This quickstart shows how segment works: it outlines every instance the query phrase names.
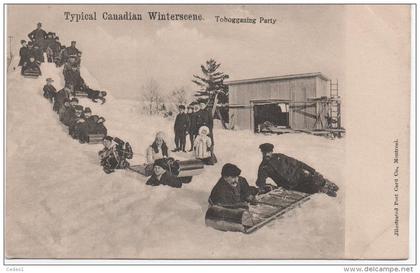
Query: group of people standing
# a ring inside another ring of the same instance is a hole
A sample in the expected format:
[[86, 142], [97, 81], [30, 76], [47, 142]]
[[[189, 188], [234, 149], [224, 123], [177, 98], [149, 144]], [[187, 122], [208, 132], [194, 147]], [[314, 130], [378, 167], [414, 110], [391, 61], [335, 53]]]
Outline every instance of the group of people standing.
[[176, 146], [173, 152], [186, 152], [187, 133], [189, 135], [190, 145], [189, 152], [194, 152], [195, 158], [202, 160], [206, 165], [212, 165], [217, 162], [214, 151], [213, 118], [212, 112], [206, 109], [207, 105], [204, 103], [192, 103], [186, 107], [183, 105], [179, 105], [179, 114], [176, 116], [174, 124], [175, 146]]

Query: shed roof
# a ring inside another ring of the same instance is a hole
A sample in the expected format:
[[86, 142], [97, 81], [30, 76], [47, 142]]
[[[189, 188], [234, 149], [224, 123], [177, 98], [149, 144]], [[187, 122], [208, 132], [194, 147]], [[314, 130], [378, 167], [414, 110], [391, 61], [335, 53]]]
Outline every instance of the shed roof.
[[247, 83], [252, 83], [269, 81], [284, 80], [302, 78], [314, 77], [318, 77], [324, 80], [330, 80], [320, 72], [316, 72], [314, 73], [294, 74], [279, 76], [266, 77], [250, 79], [234, 80], [230, 81], [226, 81], [225, 84], [230, 85], [242, 84]]

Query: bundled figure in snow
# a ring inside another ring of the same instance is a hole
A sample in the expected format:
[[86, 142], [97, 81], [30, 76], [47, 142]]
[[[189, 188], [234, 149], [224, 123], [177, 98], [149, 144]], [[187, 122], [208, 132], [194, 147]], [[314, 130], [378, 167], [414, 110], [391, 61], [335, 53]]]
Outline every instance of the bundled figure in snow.
[[71, 86], [65, 86], [65, 87], [57, 92], [54, 97], [54, 101], [53, 110], [57, 112], [57, 114], [60, 108], [64, 103], [64, 100], [70, 98], [71, 88]]
[[76, 41], [71, 41], [71, 46], [66, 48], [63, 53], [63, 59], [61, 60], [63, 63], [67, 62], [68, 58], [71, 56], [76, 57], [79, 52], [79, 51], [76, 47]]
[[189, 118], [187, 114], [185, 112], [185, 106], [180, 104], [179, 109], [179, 113], [176, 117], [174, 124], [175, 142], [176, 148], [172, 151], [175, 152], [181, 151], [186, 152], [185, 148], [186, 142], [186, 135], [189, 128]]
[[46, 85], [44, 85], [43, 90], [43, 96], [46, 98], [52, 103], [57, 92], [56, 88], [51, 84], [54, 82], [51, 78], [47, 78], [46, 81]]
[[36, 61], [34, 56], [30, 55], [29, 58], [28, 62], [26, 62], [22, 68], [22, 73], [25, 77], [27, 75], [30, 76], [38, 76], [42, 75], [41, 70], [38, 63]]
[[86, 92], [87, 93], [87, 97], [93, 101], [93, 102], [97, 103], [99, 99], [102, 103], [100, 104], [104, 104], [106, 101], [105, 97], [107, 94], [107, 92], [106, 91], [94, 90], [92, 89], [83, 82], [83, 84], [80, 91]]
[[235, 165], [230, 163], [226, 163], [222, 168], [221, 177], [212, 190], [210, 196], [208, 200], [210, 206], [219, 206], [227, 208], [248, 208], [248, 203], [255, 200], [255, 196], [258, 191], [255, 187], [250, 187], [247, 181], [244, 177], [240, 176], [241, 170]]
[[182, 188], [182, 183], [177, 177], [173, 175], [169, 172], [168, 167], [167, 161], [163, 158], [162, 159], [158, 159], [154, 162], [153, 167], [153, 172], [150, 178], [147, 180], [146, 185], [154, 186], [165, 185], [172, 187], [178, 188]]
[[44, 57], [44, 53], [42, 49], [39, 45], [35, 44], [33, 48], [34, 56], [36, 60], [39, 64], [43, 63], [45, 61]]
[[211, 152], [212, 142], [209, 136], [208, 137], [209, 131], [208, 127], [204, 126], [203, 126], [201, 127], [200, 127], [198, 136], [195, 138], [194, 143], [194, 150], [195, 158], [198, 159], [202, 160], [204, 164], [208, 165], [212, 165], [214, 164], [211, 159], [212, 155]]
[[105, 122], [105, 119], [96, 115], [92, 115], [91, 109], [87, 107], [85, 108], [84, 115], [85, 120], [84, 122], [80, 124], [80, 129], [78, 130], [79, 134], [78, 136], [79, 140], [80, 143], [84, 143], [89, 141], [89, 135], [92, 134], [101, 134], [105, 136], [106, 136], [107, 132], [107, 130], [103, 123]]
[[75, 115], [70, 118], [69, 125], [69, 135], [74, 139], [78, 139], [79, 136], [79, 132], [81, 125], [79, 125], [85, 122], [85, 119], [83, 113], [83, 106], [79, 105], [77, 105], [73, 107], [73, 108], [75, 112]]
[[70, 126], [72, 122], [72, 121], [76, 116], [76, 105], [78, 105], [78, 101], [77, 98], [72, 98], [66, 106], [66, 104], [67, 98], [65, 101], [64, 107], [61, 107], [59, 111], [59, 118], [62, 123], [67, 126]]
[[278, 153], [273, 153], [274, 146], [269, 143], [264, 143], [259, 146], [263, 159], [258, 170], [258, 177], [256, 183], [262, 193], [272, 190], [273, 186], [266, 184], [266, 179], [270, 178], [280, 187], [290, 190], [298, 191], [312, 194], [315, 193], [324, 193], [332, 197], [335, 197], [338, 190], [338, 186], [322, 176], [311, 167], [304, 163], [291, 157]]
[[133, 155], [132, 149], [129, 143], [127, 141], [126, 143], [118, 138], [113, 138], [109, 136], [106, 136], [103, 141], [104, 147], [98, 154], [101, 160], [101, 166], [103, 166], [104, 172], [108, 174], [113, 172], [117, 169], [123, 169], [129, 166], [127, 159], [131, 159]]
[[38, 45], [42, 47], [44, 44], [45, 39], [47, 38], [47, 33], [42, 29], [42, 25], [43, 24], [39, 23], [37, 24], [37, 28], [28, 34], [28, 38], [33, 42]]
[[75, 110], [71, 107], [70, 102], [70, 101], [67, 97], [66, 99], [65, 97], [64, 102], [61, 106], [58, 112], [60, 122], [61, 122], [67, 126], [68, 126], [70, 120], [72, 116], [73, 116], [71, 112], [72, 112]]
[[155, 139], [153, 143], [147, 148], [146, 153], [146, 160], [147, 164], [152, 164], [156, 161], [155, 160], [163, 158], [167, 158], [170, 156], [168, 147], [165, 141], [164, 140], [164, 133], [162, 132], [158, 132], [155, 137]]
[[29, 50], [27, 44], [25, 40], [21, 40], [21, 47], [19, 51], [20, 60], [19, 61], [18, 66], [19, 66], [23, 67], [26, 62], [28, 61], [29, 57]]

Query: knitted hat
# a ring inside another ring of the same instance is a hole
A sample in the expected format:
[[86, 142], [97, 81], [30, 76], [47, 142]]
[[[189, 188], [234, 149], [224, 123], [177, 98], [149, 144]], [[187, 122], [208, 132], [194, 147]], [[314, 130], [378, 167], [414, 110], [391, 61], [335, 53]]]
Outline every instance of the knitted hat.
[[240, 175], [241, 174], [241, 170], [235, 165], [230, 163], [226, 163], [222, 168], [221, 175], [224, 177], [235, 177]]

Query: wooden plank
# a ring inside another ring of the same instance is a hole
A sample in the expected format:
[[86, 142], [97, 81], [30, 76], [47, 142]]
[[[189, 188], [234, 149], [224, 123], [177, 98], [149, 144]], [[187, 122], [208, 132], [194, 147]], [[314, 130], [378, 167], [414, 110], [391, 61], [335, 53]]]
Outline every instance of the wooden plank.
[[297, 206], [309, 200], [310, 198], [310, 196], [308, 196], [304, 198], [297, 201], [290, 206], [284, 209], [279, 211], [270, 217], [249, 228], [245, 228], [245, 229], [244, 233], [247, 234], [253, 233], [254, 232], [270, 222], [275, 219], [279, 217], [284, 214], [293, 209]]

